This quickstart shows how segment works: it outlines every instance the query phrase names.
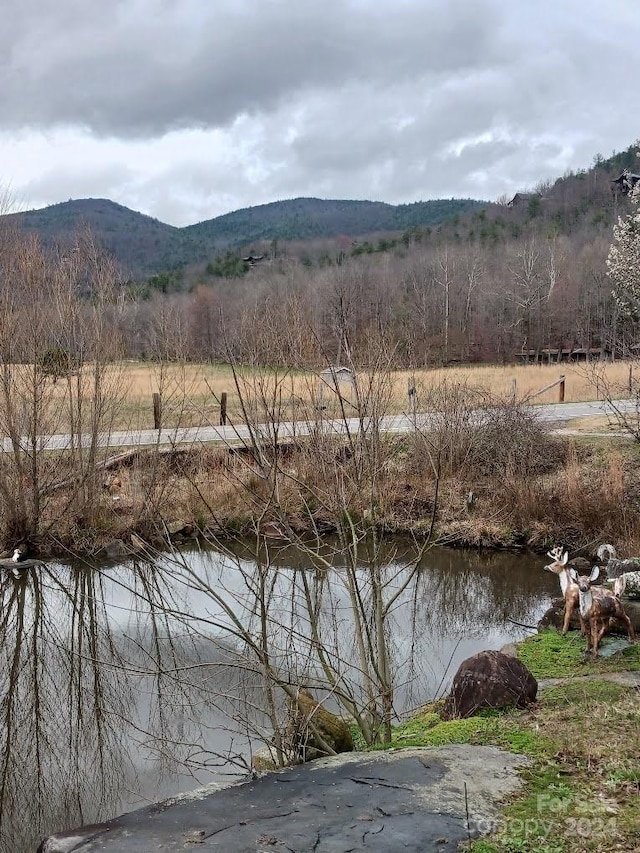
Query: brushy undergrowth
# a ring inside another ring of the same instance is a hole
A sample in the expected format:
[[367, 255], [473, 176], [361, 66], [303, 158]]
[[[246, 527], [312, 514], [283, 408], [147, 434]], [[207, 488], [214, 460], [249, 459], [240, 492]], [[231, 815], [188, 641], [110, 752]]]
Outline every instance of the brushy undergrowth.
[[[373, 453], [366, 439], [354, 443], [355, 449], [341, 436], [327, 435], [321, 441], [263, 450], [269, 465], [261, 472], [249, 448], [192, 448], [161, 455], [150, 449], [111, 473], [118, 486], [116, 494], [105, 480], [90, 520], [64, 511], [70, 496], [65, 487], [49, 495], [40, 524], [41, 531], [55, 530], [55, 539], [46, 542], [47, 533], [39, 533], [42, 553], [57, 553], [56, 543], [73, 551], [94, 552], [114, 538], [125, 538], [133, 532], [161, 548], [165, 535], [165, 525], [181, 521], [205, 535], [235, 535], [254, 531], [256, 518], [268, 524], [285, 522], [301, 534], [339, 526], [346, 505], [352, 518], [375, 517], [381, 531], [426, 534], [435, 520], [435, 534], [442, 542], [474, 547], [529, 548], [547, 550], [550, 543], [562, 542], [571, 552], [600, 540], [614, 541], [621, 554], [634, 554], [640, 547], [640, 460], [636, 447], [619, 439], [571, 439], [550, 435], [529, 411], [499, 406], [481, 430], [470, 427], [468, 406], [464, 411], [443, 409], [441, 425], [433, 434], [381, 435]], [[270, 458], [278, 466], [278, 505], [274, 505], [271, 478]], [[438, 459], [440, 478], [436, 494], [433, 459]], [[12, 543], [8, 531], [0, 531], [8, 548]], [[76, 482], [65, 468], [61, 481]]]

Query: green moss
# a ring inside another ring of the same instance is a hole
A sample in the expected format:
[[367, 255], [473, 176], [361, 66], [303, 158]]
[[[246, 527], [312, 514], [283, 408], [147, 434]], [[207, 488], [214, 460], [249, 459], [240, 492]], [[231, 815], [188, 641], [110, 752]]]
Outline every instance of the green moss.
[[405, 729], [401, 728], [394, 733], [393, 743], [397, 745], [410, 740], [413, 745], [427, 745], [438, 746], [448, 744], [477, 743], [491, 742], [497, 734], [498, 726], [496, 718], [471, 717], [461, 720], [441, 721], [424, 729], [420, 726], [409, 726]]
[[523, 662], [536, 678], [568, 677], [618, 671], [640, 669], [640, 645], [637, 644], [609, 658], [602, 657], [594, 660], [591, 656], [584, 653], [585, 641], [579, 632], [573, 631], [564, 636], [554, 629], [548, 629], [525, 640], [518, 647], [518, 658]]
[[612, 703], [619, 701], [628, 689], [623, 686], [607, 681], [598, 681], [589, 680], [582, 682], [578, 680], [565, 682], [555, 687], [546, 688], [541, 699], [548, 708], [552, 708], [589, 701], [603, 701]]
[[[490, 837], [481, 838], [462, 848], [473, 853], [599, 853], [603, 850], [633, 851], [640, 829], [637, 802], [640, 789], [640, 707], [634, 689], [600, 679], [574, 679], [544, 690], [536, 704], [526, 711], [488, 711], [464, 720], [442, 721], [437, 712], [443, 703], [434, 703], [395, 730], [392, 746], [421, 746], [463, 743], [494, 745], [529, 756], [533, 762], [521, 771], [523, 789], [504, 807], [496, 832]], [[562, 638], [553, 632], [549, 636], [533, 644], [532, 659], [536, 650], [558, 648], [563, 655]], [[612, 744], [625, 745], [612, 754]]]
[[519, 720], [521, 715], [517, 712], [491, 710], [481, 712], [477, 715], [464, 719], [442, 720], [435, 711], [422, 712], [394, 730], [392, 746], [439, 746], [453, 744], [497, 745], [515, 752], [536, 756], [548, 752], [549, 742], [537, 734], [521, 727]]

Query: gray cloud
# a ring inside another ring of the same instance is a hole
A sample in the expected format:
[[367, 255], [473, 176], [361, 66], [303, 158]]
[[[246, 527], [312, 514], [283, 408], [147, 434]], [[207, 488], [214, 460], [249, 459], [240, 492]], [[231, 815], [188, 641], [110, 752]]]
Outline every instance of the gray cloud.
[[61, 0], [60, 17], [52, 4], [15, 4], [4, 39], [12, 47], [0, 61], [0, 121], [4, 127], [78, 124], [100, 135], [151, 136], [180, 128], [224, 126], [241, 114], [268, 111], [307, 91], [331, 92], [353, 81], [367, 82], [372, 92], [392, 82], [460, 72], [487, 61], [497, 26], [497, 9], [493, 0], [479, 0], [472, 4], [459, 0], [431, 0], [425, 3], [354, 3], [347, 0], [307, 0], [303, 3], [280, 0], [218, 3], [190, 0], [184, 3], [134, 2], [112, 4], [94, 0], [82, 4]]
[[121, 163], [114, 163], [82, 171], [70, 164], [63, 169], [48, 169], [24, 185], [23, 190], [28, 197], [39, 199], [55, 198], [61, 201], [70, 198], [97, 197], [112, 197], [116, 199], [120, 191], [130, 183], [133, 177], [132, 169]]
[[20, 188], [40, 203], [85, 195], [105, 195], [174, 223], [190, 222], [241, 207], [299, 195], [382, 199], [396, 202], [455, 195], [492, 198], [590, 163], [594, 154], [628, 146], [637, 134], [632, 111], [640, 63], [636, 48], [640, 34], [640, 7], [623, 0], [519, 0], [215, 0], [0, 0], [4, 16], [0, 36], [0, 157], [9, 162], [17, 141], [5, 156], [2, 139], [51, 137], [57, 165], [48, 164], [41, 143]]

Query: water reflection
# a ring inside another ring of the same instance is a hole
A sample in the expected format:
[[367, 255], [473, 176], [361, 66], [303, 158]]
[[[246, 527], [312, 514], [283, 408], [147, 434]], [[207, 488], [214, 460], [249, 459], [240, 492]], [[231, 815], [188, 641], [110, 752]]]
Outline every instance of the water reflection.
[[[2, 743], [0, 774], [0, 853], [34, 850], [42, 835], [70, 826], [97, 821], [144, 802], [194, 787], [218, 775], [224, 753], [243, 754], [250, 740], [270, 734], [263, 682], [234, 619], [250, 631], [266, 631], [275, 667], [304, 682], [319, 675], [318, 660], [312, 653], [309, 601], [318, 612], [321, 636], [332, 665], [347, 679], [357, 682], [349, 597], [342, 579], [346, 565], [329, 542], [323, 554], [335, 567], [329, 572], [291, 548], [271, 549], [266, 563], [256, 564], [249, 546], [239, 543], [230, 554], [214, 549], [116, 566], [54, 565], [27, 572], [22, 580], [0, 577], [0, 652], [5, 677], [0, 688]], [[489, 555], [433, 549], [426, 553], [416, 579], [401, 591], [388, 620], [388, 640], [397, 685], [394, 705], [399, 714], [443, 690], [461, 659], [482, 648], [495, 648], [527, 632], [513, 623], [534, 624], [556, 591], [554, 579], [541, 571], [541, 559], [503, 554]], [[411, 553], [410, 543], [397, 539], [386, 546], [392, 589], [400, 590]], [[255, 588], [260, 582], [268, 619], [256, 604]]]
[[31, 571], [18, 581], [4, 576], [0, 582], [2, 617], [0, 624], [0, 662], [5, 675], [0, 688], [1, 739], [0, 794], [0, 851], [34, 850], [43, 831], [53, 825], [84, 822], [112, 807], [129, 761], [121, 727], [114, 721], [127, 717], [132, 700], [131, 683], [119, 677], [116, 669], [102, 666], [102, 660], [110, 660], [117, 666], [125, 665], [105, 628], [108, 619], [102, 600], [102, 576], [92, 571], [73, 572], [62, 580], [53, 569], [44, 568], [37, 575]]

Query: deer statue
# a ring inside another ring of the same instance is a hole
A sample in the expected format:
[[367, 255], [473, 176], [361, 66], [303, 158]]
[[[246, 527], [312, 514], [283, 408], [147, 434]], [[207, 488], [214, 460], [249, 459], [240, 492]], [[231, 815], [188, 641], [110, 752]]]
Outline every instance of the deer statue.
[[613, 581], [614, 593], [619, 597], [624, 591], [630, 597], [640, 597], [640, 558], [618, 559], [615, 548], [609, 544], [602, 544], [597, 550], [597, 557], [601, 562], [607, 555], [606, 569], [608, 578]]
[[558, 577], [565, 604], [562, 634], [566, 635], [569, 627], [572, 614], [576, 611], [580, 620], [581, 631], [586, 637], [587, 627], [579, 612], [579, 591], [578, 586], [572, 579], [567, 565], [569, 556], [568, 552], [563, 552], [562, 547], [556, 546], [546, 554], [551, 557], [554, 562], [545, 566], [543, 570], [555, 573]]
[[626, 625], [629, 639], [632, 643], [635, 639], [633, 627], [617, 596], [605, 590], [603, 594], [596, 594], [596, 589], [603, 589], [592, 586], [599, 577], [600, 570], [596, 565], [589, 576], [579, 576], [573, 568], [569, 572], [572, 581], [577, 585], [579, 593], [579, 612], [581, 618], [588, 626], [586, 653], [591, 650], [594, 657], [598, 657], [598, 645], [608, 625], [613, 618], [618, 619]]
[[[573, 613], [577, 613], [582, 635], [587, 635], [587, 624], [580, 615], [579, 604], [579, 590], [570, 573], [571, 567], [567, 566], [569, 555], [567, 551], [563, 552], [562, 547], [556, 546], [546, 554], [551, 557], [554, 562], [543, 567], [545, 571], [550, 571], [558, 576], [561, 590], [565, 603], [564, 615], [562, 631], [563, 636], [567, 633]], [[592, 593], [598, 597], [609, 593], [605, 588], [595, 587]]]

